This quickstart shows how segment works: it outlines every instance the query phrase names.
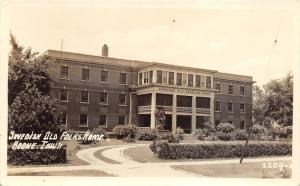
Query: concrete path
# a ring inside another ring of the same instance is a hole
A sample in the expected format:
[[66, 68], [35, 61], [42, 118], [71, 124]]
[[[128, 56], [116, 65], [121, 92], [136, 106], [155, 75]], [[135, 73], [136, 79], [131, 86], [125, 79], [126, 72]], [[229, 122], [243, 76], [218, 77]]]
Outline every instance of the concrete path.
[[[16, 168], [10, 168], [7, 170], [11, 173], [31, 172], [52, 171], [81, 170], [97, 170], [107, 172], [107, 173], [122, 177], [205, 177], [201, 175], [188, 172], [182, 170], [176, 169], [171, 168], [172, 165], [204, 165], [211, 164], [234, 163], [238, 163], [240, 159], [218, 160], [208, 160], [203, 161], [199, 160], [195, 161], [177, 162], [167, 162], [147, 163], [143, 163], [137, 162], [123, 153], [125, 149], [141, 146], [147, 146], [150, 144], [131, 144], [127, 145], [118, 145], [101, 147], [97, 147], [86, 149], [79, 151], [76, 155], [81, 159], [90, 165], [72, 166], [46, 167]], [[262, 158], [244, 159], [244, 162], [259, 162], [276, 161], [291, 160], [291, 157], [278, 157], [274, 158]], [[100, 159], [96, 158], [93, 154], [98, 151], [103, 149], [102, 155], [105, 157], [121, 163], [122, 164], [112, 164]]]

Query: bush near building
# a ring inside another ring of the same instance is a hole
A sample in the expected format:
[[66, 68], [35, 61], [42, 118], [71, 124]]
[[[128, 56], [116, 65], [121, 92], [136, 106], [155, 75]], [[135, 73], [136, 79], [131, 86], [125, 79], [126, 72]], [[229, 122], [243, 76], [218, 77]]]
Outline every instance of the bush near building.
[[116, 135], [117, 139], [123, 139], [128, 137], [129, 136], [131, 138], [135, 138], [136, 134], [137, 136], [138, 130], [136, 125], [128, 124], [130, 125], [116, 125], [113, 129], [113, 133]]
[[247, 140], [248, 136], [248, 135], [247, 131], [243, 130], [236, 130], [235, 133], [235, 140]]
[[[151, 150], [156, 154], [157, 154], [158, 158], [165, 159], [204, 159], [227, 158], [234, 158], [241, 157], [244, 150], [244, 144], [225, 144], [221, 143], [199, 144], [171, 144], [165, 141], [164, 141], [151, 146]], [[277, 156], [292, 155], [292, 143], [280, 142], [273, 143], [267, 142], [262, 142], [260, 143], [249, 143], [247, 147], [245, 148], [244, 157], [249, 157], [272, 156]]]
[[143, 141], [152, 141], [156, 139], [157, 139], [158, 135], [157, 135], [155, 130], [146, 130], [144, 131], [139, 131], [137, 135], [137, 139]]
[[226, 143], [226, 141], [233, 140], [234, 140], [234, 134], [235, 126], [229, 123], [222, 123], [220, 124], [216, 127], [217, 135], [218, 138]]

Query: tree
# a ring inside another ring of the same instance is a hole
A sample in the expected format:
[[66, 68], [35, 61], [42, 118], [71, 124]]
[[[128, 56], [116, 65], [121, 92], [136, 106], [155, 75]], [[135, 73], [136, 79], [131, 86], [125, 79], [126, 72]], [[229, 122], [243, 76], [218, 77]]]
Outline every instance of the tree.
[[156, 129], [159, 134], [161, 134], [163, 130], [165, 125], [166, 117], [164, 112], [162, 108], [157, 108], [155, 112], [156, 125]]
[[268, 83], [264, 86], [265, 92], [265, 107], [266, 107], [264, 115], [267, 116], [271, 117], [272, 119], [278, 123], [283, 126], [291, 126], [293, 121], [293, 77], [291, 73], [288, 73], [283, 79], [275, 80], [273, 80]]
[[265, 115], [265, 106], [264, 101], [265, 103], [265, 97], [264, 92], [258, 85], [254, 85], [253, 88], [253, 123], [256, 124], [263, 125], [263, 123], [268, 125], [268, 123], [264, 123]]
[[255, 124], [254, 126], [253, 124], [252, 131], [251, 132], [256, 135], [256, 139], [258, 140], [258, 143], [260, 139], [262, 134], [266, 132], [267, 131], [266, 128], [261, 125]]
[[8, 123], [9, 125], [9, 130], [13, 130], [16, 132], [29, 133], [33, 132], [38, 133], [44, 133], [48, 131], [56, 133], [60, 131], [58, 124], [60, 124], [60, 120], [58, 112], [58, 105], [55, 99], [50, 96], [50, 77], [47, 71], [47, 64], [52, 61], [45, 57], [37, 57], [37, 52], [32, 52], [31, 48], [25, 49], [17, 43], [15, 37], [11, 34], [10, 42], [12, 47], [9, 58], [8, 87], [8, 95], [9, 117]]

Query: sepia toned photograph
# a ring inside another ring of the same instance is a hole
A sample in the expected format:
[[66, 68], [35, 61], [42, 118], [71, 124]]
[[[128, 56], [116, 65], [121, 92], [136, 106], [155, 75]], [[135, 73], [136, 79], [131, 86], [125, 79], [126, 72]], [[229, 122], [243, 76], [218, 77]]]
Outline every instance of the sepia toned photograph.
[[7, 108], [1, 137], [6, 146], [4, 163], [6, 168], [3, 172], [7, 180], [18, 180], [43, 177], [52, 178], [70, 177], [83, 179], [92, 177], [99, 180], [107, 178], [185, 178], [198, 179], [217, 178], [273, 180], [291, 181], [294, 176], [294, 142], [294, 90], [295, 68], [299, 61], [299, 6], [298, 1], [167, 1], [109, 1], [31, 1], [5, 1], [1, 3], [3, 31], [7, 47], [2, 47], [1, 53], [7, 55], [3, 72], [7, 89], [2, 106]]

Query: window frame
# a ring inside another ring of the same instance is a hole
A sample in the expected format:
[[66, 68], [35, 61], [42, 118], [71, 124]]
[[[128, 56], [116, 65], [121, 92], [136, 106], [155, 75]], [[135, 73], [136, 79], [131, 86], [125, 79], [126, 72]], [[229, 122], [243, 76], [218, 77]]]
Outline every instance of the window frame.
[[[120, 79], [119, 80], [120, 85], [127, 85], [127, 73], [123, 72], [120, 73]], [[126, 75], [124, 76], [125, 77], [125, 81], [124, 82], [122, 82], [122, 75]], [[125, 83], [124, 83], [125, 82]]]
[[[79, 117], [79, 126], [82, 127], [88, 127], [89, 120], [88, 119], [88, 114], [86, 113], [81, 113]], [[85, 124], [81, 124], [81, 117], [82, 115], [86, 115], [86, 126]]]
[[[100, 75], [100, 82], [103, 83], [108, 83], [108, 73], [110, 73], [106, 70], [101, 70]], [[106, 74], [105, 78], [106, 76], [106, 80], [104, 82], [102, 78], [103, 76], [102, 77], [103, 73], [104, 71]]]
[[[194, 75], [192, 74], [188, 74], [188, 79], [187, 77], [188, 81], [187, 79], [188, 83], [187, 84], [188, 86], [189, 87], [194, 87]], [[191, 76], [191, 80], [190, 78]], [[191, 85], [190, 83], [191, 81]]]
[[[163, 79], [162, 75], [163, 77], [162, 70], [157, 70], [156, 73], [156, 83], [161, 84], [162, 84], [163, 80]], [[159, 75], [160, 73], [160, 77]]]
[[[176, 77], [176, 85], [179, 86], [183, 86], [183, 73], [177, 72]], [[181, 77], [180, 79], [178, 78]], [[180, 80], [180, 81], [179, 82], [179, 80]]]
[[[127, 102], [126, 99], [127, 97], [125, 93], [120, 93], [119, 96], [119, 105], [122, 106], [127, 106]], [[124, 94], [124, 103], [125, 104], [121, 103], [121, 96], [123, 96]]]
[[221, 84], [220, 83], [216, 83], [216, 90], [218, 90], [216, 93], [220, 94], [221, 92]]
[[[246, 108], [244, 103], [240, 103], [240, 113], [245, 113], [246, 112]], [[243, 110], [241, 106], [243, 105]]]
[[[232, 84], [229, 84], [228, 87], [228, 93], [227, 91], [228, 95], [233, 95], [233, 89], [234, 89]], [[231, 86], [232, 89], [230, 89]]]
[[[173, 72], [169, 71], [168, 74], [168, 84], [170, 85], [174, 85], [175, 83], [175, 72]], [[171, 74], [173, 75], [170, 75]], [[171, 82], [171, 80], [172, 80], [172, 81]]]
[[[90, 74], [90, 69], [86, 68], [82, 68], [82, 74], [81, 81], [90, 81], [90, 76], [89, 78]], [[84, 71], [88, 72], [87, 73], [87, 79], [84, 79]]]
[[[221, 101], [215, 101], [215, 112], [221, 112]], [[219, 110], [217, 110], [217, 105], [216, 107], [217, 103], [219, 103]]]
[[[240, 86], [240, 91], [240, 96], [245, 96], [245, 86]], [[241, 91], [242, 90], [243, 88], [243, 91]], [[243, 92], [243, 95], [242, 93]]]
[[[124, 115], [119, 115], [118, 118], [118, 125], [126, 125], [126, 116]], [[124, 117], [124, 124], [121, 124], [120, 121], [120, 117]]]
[[[60, 102], [68, 102], [69, 100], [69, 91], [66, 89], [60, 89], [60, 93], [59, 96]], [[66, 91], [67, 95], [66, 93], [66, 100], [62, 100], [61, 98], [62, 94], [62, 91]]]
[[[232, 102], [228, 102], [227, 105], [227, 111], [231, 113], [233, 113], [234, 109], [233, 107], [233, 103]], [[231, 105], [231, 110], [229, 109], [229, 105]]]
[[[246, 129], [246, 125], [244, 124], [247, 123], [243, 120], [241, 121], [240, 122], [240, 130], [245, 130]], [[243, 123], [243, 129], [242, 129], [241, 125], [242, 126]]]
[[[89, 102], [89, 91], [83, 90], [80, 92], [80, 103], [83, 103], [88, 104]], [[87, 102], [83, 102], [82, 99], [82, 95], [83, 97], [82, 93], [85, 92], [87, 93]]]
[[[100, 92], [99, 99], [99, 103], [102, 105], [108, 105], [108, 93], [106, 92]], [[102, 94], [105, 94], [106, 96], [106, 102], [101, 102], [101, 98]]]
[[[100, 114], [99, 117], [99, 124], [97, 125], [104, 127], [102, 126], [107, 127], [107, 115], [105, 114]], [[101, 122], [101, 117], [105, 116], [103, 117], [105, 117], [105, 125], [102, 125]]]
[[[68, 81], [69, 77], [69, 66], [61, 66], [60, 71], [60, 79], [67, 79]], [[66, 68], [67, 70], [66, 76], [67, 77], [63, 76], [63, 68]]]

